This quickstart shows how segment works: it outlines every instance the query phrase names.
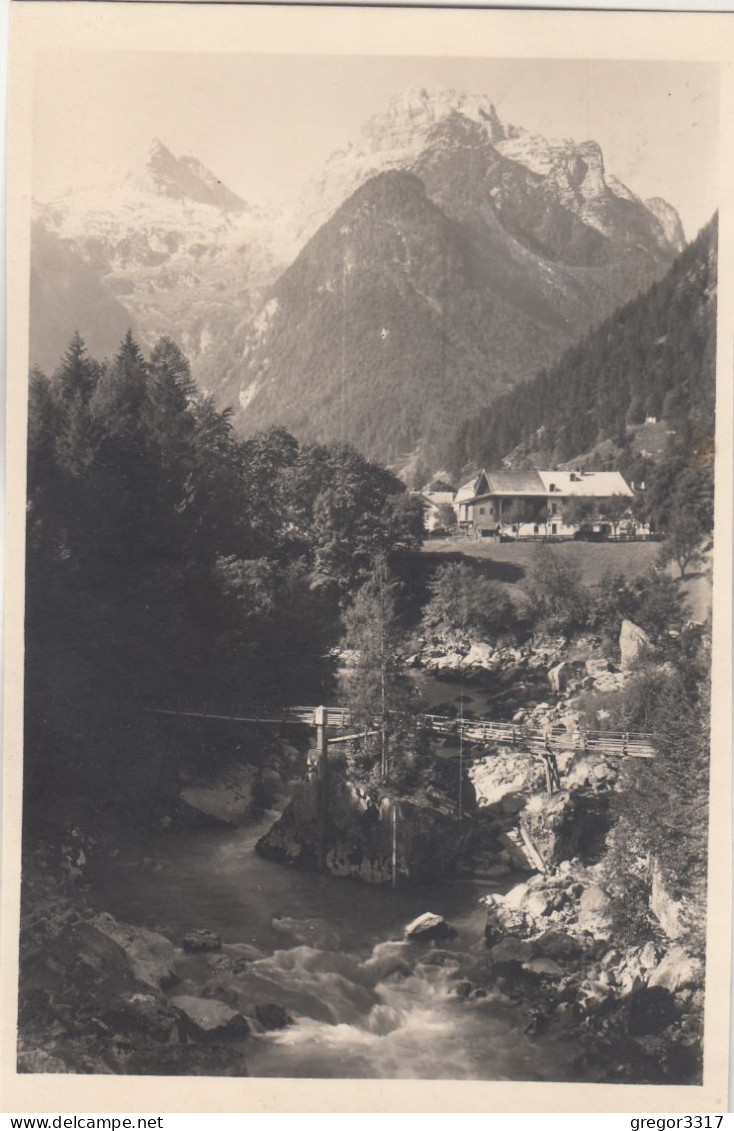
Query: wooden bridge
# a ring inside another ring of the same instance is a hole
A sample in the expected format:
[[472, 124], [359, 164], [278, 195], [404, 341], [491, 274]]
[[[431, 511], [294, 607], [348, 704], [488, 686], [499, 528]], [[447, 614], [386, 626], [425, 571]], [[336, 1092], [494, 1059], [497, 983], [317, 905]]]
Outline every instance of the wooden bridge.
[[[640, 732], [604, 731], [581, 729], [570, 731], [560, 725], [537, 727], [510, 723], [449, 717], [431, 714], [416, 716], [428, 731], [474, 744], [508, 746], [544, 759], [548, 792], [553, 793], [561, 787], [557, 756], [561, 752], [597, 753], [606, 757], [655, 758], [654, 735]], [[315, 730], [318, 775], [325, 776], [328, 747], [364, 737], [361, 733], [335, 735], [328, 732], [349, 731], [352, 727], [348, 710], [341, 707], [317, 706], [290, 706], [261, 713], [253, 709], [239, 711], [171, 709], [151, 709], [155, 714], [172, 716], [184, 720], [205, 720], [213, 722], [283, 726], [304, 726]]]

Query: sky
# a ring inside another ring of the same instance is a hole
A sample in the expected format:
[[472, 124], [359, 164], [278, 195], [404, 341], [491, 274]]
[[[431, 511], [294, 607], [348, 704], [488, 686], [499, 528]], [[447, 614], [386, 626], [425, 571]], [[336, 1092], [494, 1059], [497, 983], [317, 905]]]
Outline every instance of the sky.
[[479, 93], [493, 100], [501, 120], [551, 138], [594, 139], [602, 146], [606, 167], [641, 197], [661, 196], [677, 207], [689, 239], [709, 220], [717, 205], [718, 71], [714, 65], [694, 63], [361, 56], [280, 56], [109, 51], [48, 53], [39, 58], [34, 89], [33, 192], [38, 199], [50, 200], [71, 186], [102, 183], [130, 171], [154, 136], [176, 153], [195, 156], [249, 203], [280, 206], [293, 199], [333, 152], [355, 137], [366, 118], [384, 109], [391, 95], [411, 86]]

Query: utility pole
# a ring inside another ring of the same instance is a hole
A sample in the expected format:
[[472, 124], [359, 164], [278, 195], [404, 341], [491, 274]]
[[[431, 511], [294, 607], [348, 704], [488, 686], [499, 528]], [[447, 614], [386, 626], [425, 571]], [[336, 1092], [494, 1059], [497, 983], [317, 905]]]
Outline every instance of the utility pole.
[[395, 888], [397, 884], [397, 828], [398, 812], [397, 801], [393, 798], [392, 817], [392, 887]]
[[327, 708], [323, 706], [314, 708], [314, 719], [316, 731], [317, 773], [317, 798], [319, 835], [318, 854], [318, 865], [321, 870], [325, 870], [326, 864], [327, 829], [328, 807], [328, 790], [327, 773], [328, 751], [327, 722]]

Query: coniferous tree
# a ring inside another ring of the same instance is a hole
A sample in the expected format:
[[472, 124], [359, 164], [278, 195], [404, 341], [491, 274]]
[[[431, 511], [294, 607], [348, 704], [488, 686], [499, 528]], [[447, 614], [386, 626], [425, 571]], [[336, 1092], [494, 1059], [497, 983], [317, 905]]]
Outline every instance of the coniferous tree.
[[405, 755], [410, 711], [411, 689], [401, 661], [401, 636], [396, 617], [396, 583], [391, 576], [385, 555], [379, 555], [370, 575], [356, 594], [353, 603], [344, 614], [345, 646], [356, 653], [356, 660], [349, 673], [347, 684], [347, 700], [351, 718], [364, 733], [365, 762], [376, 756], [379, 764], [379, 777], [382, 782], [388, 781], [401, 754]]

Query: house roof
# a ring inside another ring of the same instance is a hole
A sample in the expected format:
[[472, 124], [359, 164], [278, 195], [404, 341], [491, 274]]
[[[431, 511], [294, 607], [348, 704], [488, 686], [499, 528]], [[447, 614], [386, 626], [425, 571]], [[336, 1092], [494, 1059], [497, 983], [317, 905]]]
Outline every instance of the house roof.
[[[621, 473], [614, 471], [603, 472], [539, 471], [538, 475], [542, 482], [544, 491], [556, 495], [607, 498], [615, 494], [633, 498], [633, 493]], [[551, 493], [551, 484], [555, 487]]]
[[501, 469], [481, 472], [459, 488], [454, 499], [454, 503], [467, 502], [481, 498], [502, 496], [515, 497], [548, 497], [552, 496], [608, 498], [616, 494], [632, 498], [633, 493], [620, 472], [556, 471], [535, 470], [519, 471]]
[[457, 491], [454, 500], [455, 503], [466, 502], [476, 497], [478, 491], [483, 482], [486, 481], [486, 474], [482, 470], [469, 481], [460, 486]]
[[446, 504], [451, 505], [454, 501], [454, 493], [451, 491], [439, 491], [437, 492], [423, 492], [423, 497], [427, 504], [432, 505], [437, 507]]
[[525, 471], [499, 470], [486, 472], [487, 495], [509, 495], [516, 496], [523, 495], [532, 496], [543, 495], [546, 490], [538, 472], [534, 470]]

